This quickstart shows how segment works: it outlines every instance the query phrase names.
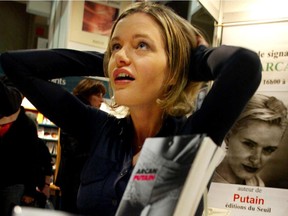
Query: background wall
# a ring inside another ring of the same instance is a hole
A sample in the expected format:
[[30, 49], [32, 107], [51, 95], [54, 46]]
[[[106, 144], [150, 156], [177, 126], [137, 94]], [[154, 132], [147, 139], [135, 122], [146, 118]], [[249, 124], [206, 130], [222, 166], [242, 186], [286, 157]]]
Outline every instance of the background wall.
[[3, 51], [8, 50], [23, 49], [29, 47], [31, 43], [29, 40], [29, 34], [31, 30], [31, 20], [33, 19], [32, 15], [26, 13], [26, 4], [16, 2], [12, 1], [0, 1], [0, 52]]
[[38, 37], [44, 38], [48, 38], [48, 26], [47, 17], [39, 16], [32, 14], [27, 12], [27, 3], [24, 1], [0, 1], [0, 52], [8, 50], [24, 49], [35, 48], [37, 47]]

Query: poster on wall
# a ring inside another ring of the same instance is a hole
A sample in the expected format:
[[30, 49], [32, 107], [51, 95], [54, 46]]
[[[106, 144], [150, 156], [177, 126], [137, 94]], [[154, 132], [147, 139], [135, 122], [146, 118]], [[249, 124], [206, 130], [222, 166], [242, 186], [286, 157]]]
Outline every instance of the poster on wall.
[[[259, 56], [261, 60], [262, 66], [262, 81], [257, 91], [269, 92], [273, 92], [281, 97], [281, 99], [286, 100], [288, 91], [288, 22], [278, 22], [280, 23], [260, 24], [256, 25], [232, 26], [228, 26], [223, 28], [222, 44], [242, 46], [250, 49], [256, 52]], [[284, 94], [278, 93], [280, 92]]]
[[[250, 129], [250, 135], [263, 140], [258, 142], [252, 139], [245, 138], [241, 141], [253, 154], [234, 149], [235, 155], [232, 154], [232, 144], [224, 146], [226, 150], [226, 155], [216, 169], [208, 195], [208, 203], [209, 207], [229, 210], [231, 216], [283, 216], [287, 215], [288, 209], [288, 172], [287, 168], [288, 164], [288, 131], [287, 126], [281, 132], [279, 139], [275, 139], [275, 133], [260, 133], [255, 129]], [[281, 102], [283, 109], [288, 108], [288, 22], [280, 22], [278, 23], [269, 23], [265, 24], [224, 26], [223, 31], [222, 44], [241, 46], [252, 50], [256, 52], [260, 58], [262, 65], [262, 80], [256, 94], [264, 95], [275, 98]], [[241, 180], [241, 174], [239, 170], [242, 170], [242, 177], [246, 175], [245, 179], [239, 184], [232, 181], [233, 178], [228, 175], [227, 172], [231, 172]], [[221, 173], [221, 168], [226, 163], [226, 174]], [[238, 171], [234, 168], [238, 166]], [[214, 176], [218, 175], [218, 179]], [[267, 103], [267, 106], [272, 106]], [[250, 180], [247, 179], [250, 175]]]
[[122, 9], [128, 6], [129, 1], [100, 1], [86, 0], [84, 1], [72, 1], [71, 25], [70, 32], [70, 40], [76, 42], [92, 46], [103, 49], [106, 49], [108, 42], [108, 38], [110, 34], [112, 26], [114, 22], [117, 18]]

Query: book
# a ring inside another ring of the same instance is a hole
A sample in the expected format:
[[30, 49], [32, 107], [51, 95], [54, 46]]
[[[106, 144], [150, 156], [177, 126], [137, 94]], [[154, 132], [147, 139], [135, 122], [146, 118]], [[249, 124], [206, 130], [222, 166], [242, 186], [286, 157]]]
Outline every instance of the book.
[[234, 184], [226, 182], [216, 182], [213, 178], [209, 191], [207, 200], [210, 208], [219, 208], [229, 210], [231, 216], [269, 216], [286, 216], [288, 211], [288, 180], [287, 163], [288, 145], [287, 147], [288, 139], [288, 129], [287, 127], [283, 134], [281, 142], [278, 147], [280, 147], [271, 158], [266, 163], [262, 170], [257, 174], [266, 185], [257, 186], [240, 184]]
[[163, 137], [147, 138], [144, 143], [140, 155], [131, 175], [115, 216], [133, 215], [165, 216], [173, 215], [177, 216], [194, 215], [197, 209], [203, 194], [216, 167], [225, 152], [219, 147], [208, 137], [204, 134]]

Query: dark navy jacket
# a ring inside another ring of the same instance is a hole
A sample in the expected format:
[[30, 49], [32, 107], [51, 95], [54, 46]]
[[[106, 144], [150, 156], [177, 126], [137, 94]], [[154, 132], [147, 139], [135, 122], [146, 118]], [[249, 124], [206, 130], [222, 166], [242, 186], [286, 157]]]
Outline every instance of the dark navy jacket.
[[[30, 101], [35, 105], [38, 110], [64, 130], [72, 134], [78, 135], [82, 142], [91, 145], [92, 151], [82, 173], [80, 190], [78, 200], [78, 205], [83, 214], [92, 215], [101, 215], [105, 216], [114, 215], [126, 186], [132, 170], [131, 162], [133, 155], [131, 144], [133, 129], [130, 117], [119, 119], [100, 110], [94, 109], [84, 105], [71, 94], [56, 84], [44, 80], [58, 77], [82, 75], [99, 76], [103, 75], [102, 63], [103, 55], [96, 53], [62, 49], [49, 50], [8, 52], [1, 55], [1, 63], [5, 72]], [[202, 107], [188, 118], [167, 117], [161, 130], [157, 136], [164, 136], [201, 133], [206, 133], [216, 143], [220, 145], [225, 135], [241, 112], [247, 102], [257, 89], [261, 79], [261, 64], [257, 54], [247, 49], [229, 46], [222, 46], [210, 49], [201, 46], [191, 55], [189, 79], [193, 80], [202, 81], [214, 80], [214, 84], [203, 102]]]

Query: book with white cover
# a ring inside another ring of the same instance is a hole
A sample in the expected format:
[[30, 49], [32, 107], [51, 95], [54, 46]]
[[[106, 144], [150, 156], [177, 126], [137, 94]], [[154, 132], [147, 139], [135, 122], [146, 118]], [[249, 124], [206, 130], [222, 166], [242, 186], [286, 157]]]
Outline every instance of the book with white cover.
[[219, 162], [219, 158], [223, 156], [224, 152], [208, 137], [203, 134], [190, 135], [163, 137], [147, 138], [143, 147], [137, 163], [134, 168], [131, 176], [117, 211], [116, 216], [132, 215], [151, 216], [194, 215], [206, 187], [216, 166]]
[[287, 147], [288, 139], [288, 128], [287, 128], [283, 135], [279, 148], [263, 168], [257, 175], [265, 182], [265, 186], [252, 186], [240, 184], [234, 184], [226, 182], [217, 182], [212, 180], [208, 195], [208, 202], [209, 208], [220, 208], [229, 210], [231, 216], [273, 216], [286, 216], [288, 211], [288, 179], [287, 164], [288, 145]]

